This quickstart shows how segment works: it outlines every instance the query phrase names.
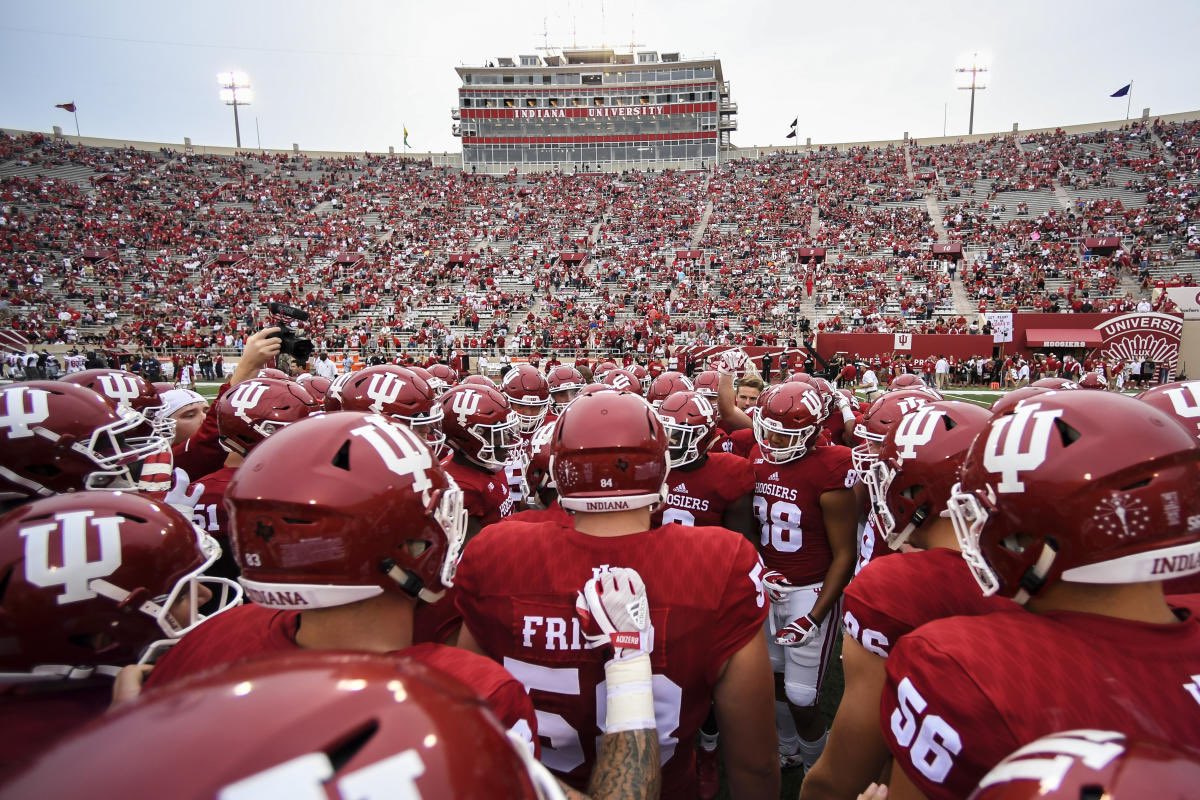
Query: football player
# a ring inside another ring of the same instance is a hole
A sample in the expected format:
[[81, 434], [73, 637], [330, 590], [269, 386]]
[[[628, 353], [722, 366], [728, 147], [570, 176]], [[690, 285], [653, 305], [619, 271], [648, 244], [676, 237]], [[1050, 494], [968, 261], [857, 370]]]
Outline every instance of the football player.
[[224, 612], [240, 602], [241, 589], [234, 583], [205, 575], [220, 555], [220, 547], [171, 506], [130, 491], [65, 493], [23, 505], [0, 518], [0, 575], [4, 575], [0, 603], [0, 728], [8, 732], [0, 759], [0, 776], [29, 760], [58, 737], [102, 713], [114, 698], [114, 678], [124, 666], [151, 660], [159, 651], [206, 619], [199, 609], [217, 596], [209, 615]]
[[520, 419], [512, 409], [507, 397], [492, 386], [464, 383], [450, 389], [439, 400], [443, 413], [443, 430], [453, 455], [446, 465], [447, 471], [463, 491], [465, 507], [469, 516], [468, 527], [468, 540], [486, 525], [495, 522], [515, 510], [503, 469], [511, 452], [518, 446]]
[[[381, 416], [346, 411], [303, 421], [275, 435], [254, 449], [227, 488], [226, 499], [240, 580], [252, 603], [183, 639], [179, 651], [165, 653], [147, 679], [147, 686], [163, 686], [206, 668], [262, 653], [343, 649], [374, 652], [399, 652], [456, 675], [485, 695], [506, 727], [521, 729], [533, 716], [521, 685], [492, 663], [437, 644], [413, 645], [413, 618], [417, 600], [435, 604], [451, 584], [467, 528], [461, 492], [416, 433]], [[292, 466], [283, 481], [271, 466], [280, 464]]]
[[668, 436], [652, 407], [635, 393], [607, 390], [576, 397], [556, 423], [552, 440], [552, 470], [562, 507], [574, 514], [573, 524], [502, 522], [483, 531], [467, 548], [455, 582], [464, 622], [459, 645], [502, 661], [525, 684], [538, 711], [539, 731], [553, 745], [543, 748], [542, 761], [572, 786], [583, 788], [596, 766], [595, 738], [604, 730], [604, 710], [597, 707], [597, 691], [605, 676], [575, 618], [576, 588], [591, 576], [601, 577], [622, 566], [647, 577], [649, 612], [655, 635], [652, 682], [663, 763], [663, 799], [697, 796], [694, 738], [713, 701], [728, 743], [724, 748], [726, 775], [734, 797], [776, 797], [779, 791], [770, 667], [760, 630], [766, 614], [758, 555], [744, 538], [720, 527], [651, 526], [651, 513], [667, 494]]
[[[967, 448], [991, 415], [974, 404], [952, 401], [936, 401], [916, 406], [893, 425], [877, 448], [868, 484], [880, 533], [893, 550], [907, 543], [921, 549], [872, 561], [845, 589], [842, 659], [845, 688], [823, 755], [804, 779], [801, 798], [837, 798], [855, 795], [877, 779], [888, 760], [888, 751], [879, 727], [879, 709], [887, 655], [899, 637], [929, 621], [955, 615], [979, 614], [1018, 608], [1006, 598], [984, 598], [960, 555], [952, 523], [944, 512]], [[938, 591], [926, 590], [936, 584]]]
[[[1200, 672], [1200, 621], [1166, 603], [1161, 580], [1200, 571], [1200, 444], [1160, 410], [1110, 391], [1049, 391], [992, 417], [966, 453], [958, 488], [950, 495], [949, 510], [965, 559], [985, 595], [1013, 598], [1025, 610], [933, 621], [904, 636], [890, 651], [881, 710], [883, 732], [893, 759], [891, 797], [965, 797], [995, 764], [1021, 745], [1064, 728], [1120, 729], [1130, 736], [1154, 735], [1194, 752], [1200, 750], [1197, 676]], [[1112, 431], [1121, 430], [1120, 446], [1114, 446]]]
[[230, 546], [229, 527], [224, 497], [227, 486], [247, 455], [259, 444], [278, 431], [306, 417], [319, 408], [311, 397], [297, 382], [269, 378], [255, 378], [238, 384], [222, 394], [216, 405], [219, 444], [227, 453], [224, 465], [214, 472], [200, 478], [198, 482], [204, 488], [193, 509], [193, 520], [220, 543], [224, 551], [222, 558], [211, 572], [216, 575], [233, 578], [238, 575]]
[[853, 489], [857, 481], [849, 448], [838, 445], [817, 446], [826, 404], [813, 384], [798, 381], [784, 383], [769, 390], [752, 424], [757, 444], [751, 455], [756, 481], [753, 511], [760, 524], [760, 551], [768, 571], [763, 578], [773, 605], [767, 633], [772, 662], [798, 734], [792, 738], [786, 716], [781, 721], [780, 755], [787, 767], [801, 764], [810, 769], [822, 751], [828, 734], [817, 702], [841, 617], [841, 594], [853, 573], [857, 557], [856, 527], [859, 513]]

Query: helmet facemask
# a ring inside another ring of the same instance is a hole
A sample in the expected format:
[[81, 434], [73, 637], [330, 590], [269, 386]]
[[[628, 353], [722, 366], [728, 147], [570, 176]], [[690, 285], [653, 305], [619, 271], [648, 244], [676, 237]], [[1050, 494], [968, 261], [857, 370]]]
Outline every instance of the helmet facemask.
[[[818, 430], [818, 426], [814, 424], [795, 429], [782, 427], [776, 420], [766, 418], [762, 413], [754, 416], [753, 425], [754, 435], [764, 458], [769, 463], [782, 464], [803, 458], [808, 453], [809, 443]], [[771, 434], [788, 437], [788, 445], [772, 445], [770, 441]]]

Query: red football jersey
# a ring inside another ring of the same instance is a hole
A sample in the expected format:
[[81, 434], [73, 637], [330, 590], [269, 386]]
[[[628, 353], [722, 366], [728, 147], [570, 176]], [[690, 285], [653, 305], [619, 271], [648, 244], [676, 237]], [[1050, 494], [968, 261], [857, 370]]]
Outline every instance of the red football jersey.
[[749, 458], [752, 451], [756, 444], [756, 442], [752, 428], [744, 428], [736, 431], [729, 435], [728, 441], [731, 447], [730, 452], [744, 458]]
[[194, 507], [192, 513], [193, 522], [218, 541], [222, 549], [221, 558], [205, 572], [212, 576], [234, 578], [240, 574], [231, 544], [229, 522], [224, 502], [224, 496], [228, 485], [236, 472], [237, 467], [223, 467], [217, 471], [204, 476], [194, 483], [201, 483], [204, 487], [204, 491]]
[[0, 783], [33, 762], [38, 756], [61, 738], [104, 714], [112, 700], [113, 680], [107, 677], [94, 677], [86, 679], [51, 680], [0, 687], [0, 731], [4, 731], [4, 747], [0, 749]]
[[729, 453], [710, 452], [702, 465], [693, 469], [683, 468], [673, 469], [668, 478], [668, 493], [666, 505], [654, 512], [652, 524], [657, 525], [674, 522], [689, 526], [722, 526], [724, 513], [728, 506], [740, 498], [754, 491], [754, 473], [747, 459]]
[[752, 462], [756, 478], [754, 513], [761, 526], [760, 552], [767, 568], [782, 573], [794, 585], [802, 586], [822, 582], [832, 559], [819, 498], [824, 492], [852, 488], [858, 477], [851, 464], [851, 450], [843, 445], [816, 446], [803, 458], [783, 464], [770, 463], [758, 455]]
[[[258, 655], [301, 650], [295, 639], [300, 623], [300, 612], [272, 610], [251, 603], [228, 611], [204, 623], [189, 633], [160, 657], [144, 683], [146, 689], [167, 685], [191, 674]], [[532, 705], [521, 683], [491, 661], [462, 649], [428, 643], [414, 645], [391, 653], [399, 657], [411, 658], [444, 671], [472, 688], [485, 699], [505, 727], [533, 733], [535, 746], [537, 729]]]
[[996, 596], [985, 597], [959, 552], [943, 548], [895, 554], [891, 557], [874, 561], [848, 584], [843, 595], [844, 628], [864, 649], [886, 658], [899, 637], [931, 621], [953, 616], [974, 616], [995, 612], [1020, 610], [1020, 606], [1009, 599]]
[[565, 527], [573, 527], [574, 519], [572, 515], [561, 507], [562, 506], [556, 500], [546, 509], [528, 509], [513, 514], [506, 518], [507, 521], [531, 523], [554, 522]]
[[722, 528], [668, 525], [648, 531], [616, 537], [594, 537], [554, 523], [527, 524], [506, 521], [481, 533], [466, 548], [456, 579], [465, 625], [482, 648], [527, 685], [538, 713], [539, 731], [544, 738], [542, 761], [575, 787], [585, 787], [596, 759], [596, 745], [603, 729], [596, 702], [603, 708], [604, 655], [588, 648], [576, 615], [576, 594], [593, 575], [607, 566], [631, 567], [645, 578], [655, 635], [652, 664], [663, 773], [662, 798], [695, 798], [697, 790], [693, 740], [711, 705], [713, 690], [725, 662], [760, 632], [768, 608], [761, 586], [762, 565], [752, 546], [743, 537]]
[[447, 471], [462, 490], [464, 504], [469, 516], [480, 519], [483, 525], [495, 523], [512, 512], [513, 506], [504, 469], [491, 472], [452, 460], [444, 464]]
[[1073, 729], [1119, 730], [1130, 736], [1149, 735], [1200, 755], [1200, 624], [1181, 609], [1177, 614], [1188, 619], [1178, 624], [1151, 624], [1076, 612], [1057, 611], [1039, 615], [1024, 610], [976, 617], [956, 617], [935, 621], [903, 637], [892, 649], [881, 705], [882, 731], [897, 765], [931, 800], [966, 797], [986, 773], [1012, 751], [1046, 734]]
[[194, 481], [203, 484], [204, 490], [193, 509], [193, 521], [207, 533], [217, 539], [224, 549], [228, 547], [228, 518], [223, 501], [225, 492], [237, 469], [236, 467], [225, 466]]

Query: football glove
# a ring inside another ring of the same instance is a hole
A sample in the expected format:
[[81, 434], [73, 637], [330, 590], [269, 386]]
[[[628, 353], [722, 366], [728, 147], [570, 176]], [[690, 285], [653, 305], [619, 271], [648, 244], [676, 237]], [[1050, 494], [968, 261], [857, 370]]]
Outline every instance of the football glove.
[[784, 575], [774, 570], [767, 570], [762, 577], [763, 585], [772, 603], [778, 604], [786, 602], [787, 596], [801, 588], [792, 585]]
[[776, 644], [791, 647], [800, 647], [813, 640], [819, 634], [819, 624], [809, 615], [805, 615], [794, 620], [776, 633]]
[[582, 622], [584, 635], [595, 646], [611, 645], [617, 658], [636, 651], [648, 653], [653, 650], [653, 630], [644, 582], [633, 568], [612, 567], [587, 582], [577, 595], [576, 611]]

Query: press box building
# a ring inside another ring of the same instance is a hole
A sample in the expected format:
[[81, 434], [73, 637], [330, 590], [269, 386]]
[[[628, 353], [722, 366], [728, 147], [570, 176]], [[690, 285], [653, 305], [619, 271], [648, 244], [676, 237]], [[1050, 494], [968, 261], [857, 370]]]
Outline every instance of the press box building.
[[516, 61], [502, 57], [481, 67], [457, 67], [460, 83], [458, 105], [452, 112], [454, 134], [462, 139], [463, 167], [466, 172], [497, 173], [560, 169], [564, 171], [617, 171], [627, 169], [694, 169], [710, 167], [719, 160], [721, 151], [731, 147], [730, 133], [737, 129], [736, 111], [718, 58], [682, 59], [679, 54], [642, 51], [624, 53], [605, 48], [591, 49], [565, 49], [540, 55], [521, 55]]

